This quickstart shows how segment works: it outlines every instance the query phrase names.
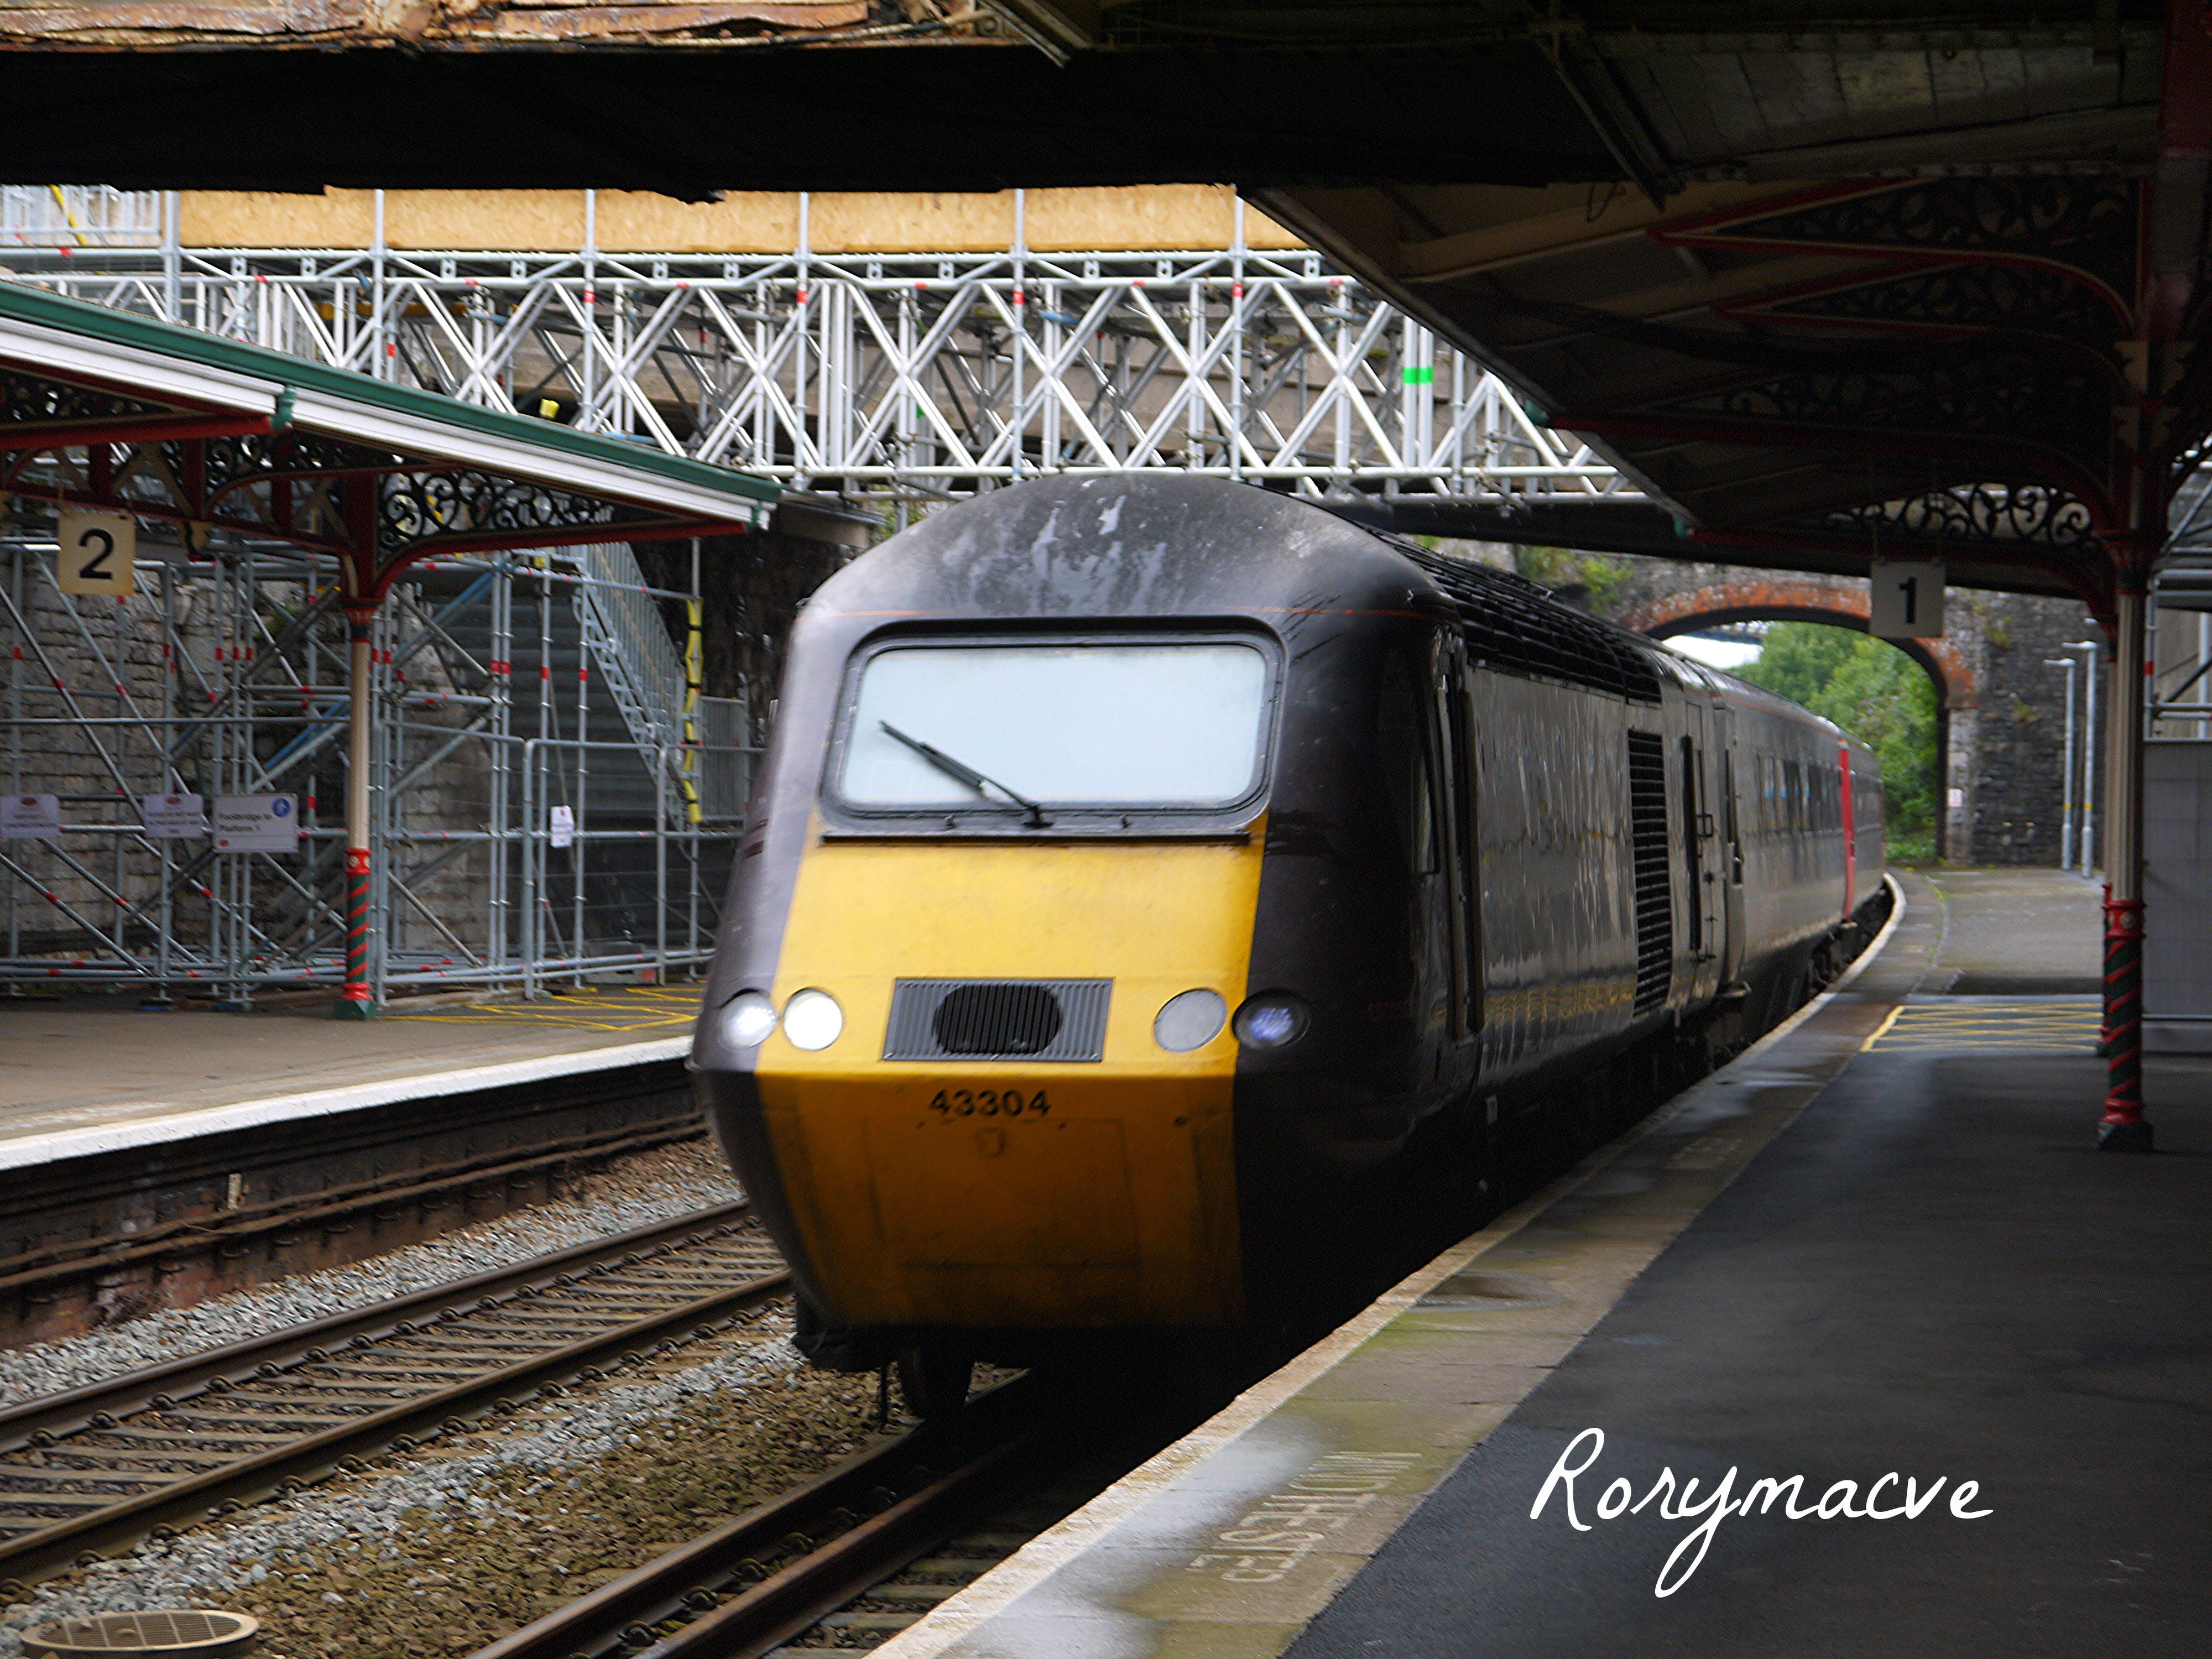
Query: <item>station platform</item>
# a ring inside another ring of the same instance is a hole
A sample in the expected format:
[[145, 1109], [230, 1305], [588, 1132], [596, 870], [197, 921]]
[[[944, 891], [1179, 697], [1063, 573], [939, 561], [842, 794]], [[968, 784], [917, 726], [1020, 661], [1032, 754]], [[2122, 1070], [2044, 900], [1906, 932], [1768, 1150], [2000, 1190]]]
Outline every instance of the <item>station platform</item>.
[[2096, 890], [2055, 872], [1941, 872], [1899, 876], [1906, 902], [1879, 953], [1796, 1020], [1545, 1191], [1428, 1265], [1321, 1344], [880, 1650], [883, 1659], [1407, 1659], [1828, 1656], [2201, 1656], [2212, 1620], [2209, 1322], [2212, 1310], [2212, 1071], [2206, 1061], [2154, 1056], [2148, 1090], [2160, 1151], [2149, 1158], [2100, 1154]]
[[700, 993], [696, 984], [584, 989], [532, 1002], [436, 998], [397, 1002], [374, 1022], [337, 1022], [325, 1001], [228, 1014], [200, 1009], [144, 1012], [123, 996], [0, 997], [0, 1170], [443, 1095], [472, 1093], [599, 1070], [680, 1059], [688, 1052]]

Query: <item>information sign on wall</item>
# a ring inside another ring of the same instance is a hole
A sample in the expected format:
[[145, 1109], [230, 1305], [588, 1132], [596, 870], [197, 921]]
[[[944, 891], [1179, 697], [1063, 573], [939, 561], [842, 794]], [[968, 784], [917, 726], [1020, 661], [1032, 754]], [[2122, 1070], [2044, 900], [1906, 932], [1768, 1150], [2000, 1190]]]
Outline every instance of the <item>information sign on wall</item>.
[[58, 514], [58, 579], [64, 593], [125, 597], [136, 592], [135, 557], [136, 520], [133, 515], [65, 507]]
[[296, 795], [288, 794], [216, 797], [214, 823], [216, 851], [229, 853], [295, 853], [299, 833]]
[[0, 796], [0, 838], [52, 840], [58, 838], [60, 832], [59, 803], [58, 796], [51, 794]]
[[145, 834], [151, 838], [187, 838], [204, 836], [210, 832], [204, 798], [197, 793], [142, 796], [142, 808]]
[[575, 839], [575, 826], [573, 808], [564, 805], [556, 805], [550, 809], [550, 845], [555, 848], [565, 848], [573, 846]]
[[1943, 611], [1946, 570], [1942, 562], [1875, 560], [1871, 564], [1869, 633], [1880, 638], [1936, 638], [1944, 635]]

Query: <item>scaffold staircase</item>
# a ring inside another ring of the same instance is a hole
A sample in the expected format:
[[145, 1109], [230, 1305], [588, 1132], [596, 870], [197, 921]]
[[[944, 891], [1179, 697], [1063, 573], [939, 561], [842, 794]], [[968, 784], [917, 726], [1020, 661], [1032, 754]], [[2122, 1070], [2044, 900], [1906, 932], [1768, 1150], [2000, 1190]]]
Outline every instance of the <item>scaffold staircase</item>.
[[[574, 590], [573, 607], [584, 647], [603, 679], [631, 741], [641, 756], [670, 757], [670, 765], [656, 768], [665, 787], [677, 791], [688, 819], [698, 822], [699, 799], [691, 755], [684, 750], [697, 696], [696, 672], [689, 675], [659, 614], [659, 605], [634, 552], [626, 544], [595, 544], [578, 550], [586, 581]], [[690, 632], [696, 638], [696, 606]]]
[[[684, 741], [688, 686], [683, 664], [656, 610], [659, 605], [633, 551], [621, 544], [561, 549], [522, 561], [524, 589], [532, 568], [550, 575], [550, 597], [541, 618], [533, 611], [510, 622], [503, 647], [489, 599], [490, 579], [483, 575], [423, 611], [427, 635], [450, 680], [472, 687], [503, 674], [512, 682], [513, 729], [560, 743], [587, 744], [580, 778], [569, 757], [547, 773], [555, 794], [540, 807], [560, 804], [588, 810], [593, 817], [650, 822], [659, 810], [697, 820], [687, 811], [693, 792], [678, 750]], [[663, 754], [673, 763], [657, 784]], [[671, 799], [656, 803], [656, 787], [671, 790]]]

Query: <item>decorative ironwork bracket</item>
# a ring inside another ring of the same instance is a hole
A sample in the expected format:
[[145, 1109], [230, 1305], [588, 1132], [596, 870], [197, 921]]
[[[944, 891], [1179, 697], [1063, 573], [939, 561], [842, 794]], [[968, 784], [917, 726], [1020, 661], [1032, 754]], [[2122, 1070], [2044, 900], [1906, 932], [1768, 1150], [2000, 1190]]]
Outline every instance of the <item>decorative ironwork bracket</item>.
[[[426, 557], [601, 540], [634, 541], [745, 529], [744, 522], [712, 525], [483, 468], [426, 463], [418, 459], [301, 431], [271, 432], [258, 430], [201, 437], [143, 436], [44, 441], [27, 425], [0, 478], [19, 497], [94, 507], [288, 543], [345, 559], [349, 593], [374, 602], [404, 566]], [[182, 418], [152, 405], [104, 413], [145, 427]], [[63, 403], [33, 386], [21, 408], [53, 410]], [[89, 397], [63, 412], [80, 422], [100, 412]], [[0, 410], [0, 445], [5, 445], [5, 410]]]

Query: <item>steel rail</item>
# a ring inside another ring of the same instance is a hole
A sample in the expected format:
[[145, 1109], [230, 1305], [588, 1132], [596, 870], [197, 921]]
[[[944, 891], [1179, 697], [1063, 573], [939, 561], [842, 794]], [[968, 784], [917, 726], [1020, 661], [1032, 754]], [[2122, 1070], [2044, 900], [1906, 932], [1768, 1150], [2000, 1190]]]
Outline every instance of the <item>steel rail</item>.
[[[0, 1540], [0, 1571], [16, 1582], [37, 1579], [153, 1533], [295, 1488], [368, 1454], [466, 1425], [464, 1414], [487, 1406], [511, 1409], [520, 1395], [641, 1359], [647, 1352], [738, 1321], [788, 1287], [770, 1249], [744, 1205], [732, 1203], [46, 1399], [0, 1412], [0, 1481], [154, 1486], [94, 1507], [98, 1492], [0, 1492], [0, 1511], [76, 1507], [86, 1510]], [[744, 1277], [702, 1296], [665, 1283], [689, 1250], [724, 1256], [698, 1270], [706, 1279]], [[118, 1466], [221, 1461], [181, 1478], [133, 1468], [86, 1468], [21, 1462], [53, 1451]], [[77, 1436], [130, 1435], [153, 1443], [144, 1449], [70, 1443]], [[482, 1321], [483, 1349], [437, 1351], [437, 1341], [471, 1334], [472, 1321]], [[419, 1380], [343, 1376], [372, 1359]], [[322, 1413], [296, 1417], [306, 1431], [271, 1447], [289, 1412], [311, 1411], [320, 1400]], [[211, 1419], [198, 1429], [126, 1423], [147, 1416]], [[586, 1298], [611, 1291], [618, 1305], [592, 1311]], [[245, 1448], [234, 1456], [189, 1448], [227, 1445]], [[289, 1396], [256, 1392], [289, 1378]], [[437, 1376], [458, 1369], [471, 1373], [451, 1382]], [[576, 1326], [608, 1325], [577, 1337]], [[525, 1328], [501, 1330], [501, 1316]]]
[[853, 1458], [479, 1650], [472, 1659], [579, 1659], [641, 1649], [635, 1659], [754, 1659], [805, 1630], [954, 1536], [1048, 1463], [1085, 1400], [1080, 1392], [1026, 1376], [977, 1396], [956, 1419], [917, 1429]]

